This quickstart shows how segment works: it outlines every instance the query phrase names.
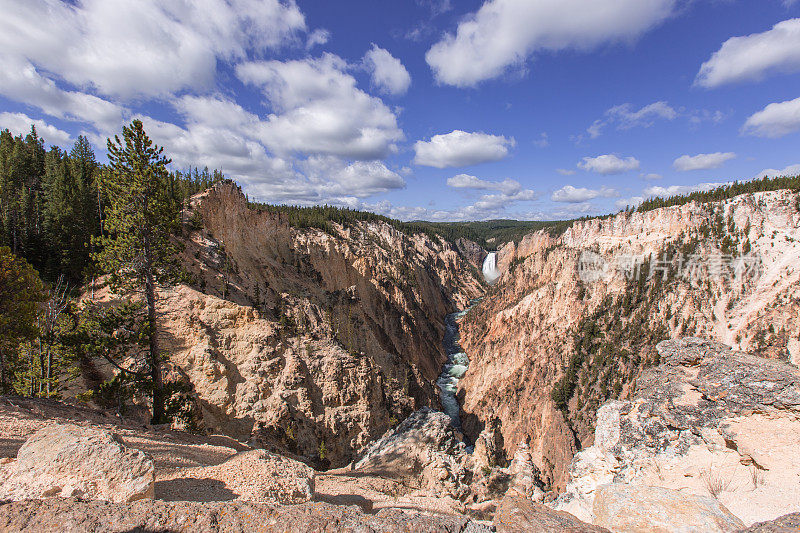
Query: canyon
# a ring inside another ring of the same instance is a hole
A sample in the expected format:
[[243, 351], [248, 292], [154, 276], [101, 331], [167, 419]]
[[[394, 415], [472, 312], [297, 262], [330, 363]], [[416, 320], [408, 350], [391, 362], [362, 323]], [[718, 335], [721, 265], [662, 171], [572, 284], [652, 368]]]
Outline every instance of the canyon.
[[[359, 220], [316, 227], [299, 225], [285, 212], [250, 203], [235, 183], [224, 181], [187, 201], [178, 236], [184, 282], [158, 291], [166, 380], [181, 383], [188, 410], [172, 426], [141, 429], [143, 405], [130, 405], [123, 417], [110, 405], [13, 403], [0, 410], [0, 423], [12, 437], [3, 440], [0, 478], [19, 467], [25, 442], [55, 422], [83, 425], [121, 435], [121, 443], [154, 459], [154, 500], [214, 501], [223, 507], [161, 507], [158, 513], [224, 513], [227, 499], [232, 512], [263, 513], [294, 513], [301, 520], [320, 512], [354, 528], [368, 521], [376, 532], [408, 519], [429, 530], [515, 531], [564, 527], [588, 531], [635, 531], [680, 507], [679, 520], [696, 521], [698, 531], [730, 531], [797, 512], [799, 464], [791, 459], [800, 427], [800, 215], [797, 192], [781, 190], [576, 221], [562, 230], [547, 227], [489, 250], [465, 237], [449, 241], [433, 232], [416, 232], [383, 220]], [[70, 506], [55, 498], [52, 504], [0, 504], [0, 527], [21, 517], [46, 526], [50, 516], [70, 516]], [[98, 524], [112, 519], [130, 528], [146, 522], [150, 503], [139, 503], [132, 522], [124, 522], [122, 507], [84, 507]], [[85, 362], [72, 396], [114, 376], [114, 368], [100, 359]], [[281, 477], [298, 480], [304, 502], [292, 510], [272, 494], [282, 493]], [[231, 469], [260, 472], [266, 487], [257, 494], [230, 476]], [[102, 282], [87, 288], [84, 298], [111, 305], [117, 299]], [[644, 518], [624, 515], [618, 509], [632, 504], [648, 510]], [[656, 531], [678, 531], [677, 519], [666, 518]], [[209, 496], [195, 485], [201, 478], [219, 488]], [[28, 488], [20, 483], [6, 499], [22, 500]], [[75, 498], [60, 485], [56, 496]], [[771, 442], [758, 442], [761, 434], [775, 435]]]

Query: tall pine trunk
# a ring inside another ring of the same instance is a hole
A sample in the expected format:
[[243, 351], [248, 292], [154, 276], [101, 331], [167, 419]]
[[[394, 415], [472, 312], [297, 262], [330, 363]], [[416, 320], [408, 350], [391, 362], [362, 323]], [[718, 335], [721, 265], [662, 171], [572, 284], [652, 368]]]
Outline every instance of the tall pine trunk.
[[152, 417], [151, 424], [160, 424], [165, 422], [165, 402], [162, 379], [159, 362], [159, 341], [156, 317], [156, 304], [155, 283], [148, 239], [146, 235], [144, 244], [145, 254], [144, 276], [145, 280], [145, 293], [149, 326], [150, 327], [148, 364], [151, 376], [152, 386]]
[[0, 346], [0, 393], [5, 394], [7, 393], [6, 382], [7, 378], [6, 375], [6, 368], [4, 355], [4, 351], [2, 346]]

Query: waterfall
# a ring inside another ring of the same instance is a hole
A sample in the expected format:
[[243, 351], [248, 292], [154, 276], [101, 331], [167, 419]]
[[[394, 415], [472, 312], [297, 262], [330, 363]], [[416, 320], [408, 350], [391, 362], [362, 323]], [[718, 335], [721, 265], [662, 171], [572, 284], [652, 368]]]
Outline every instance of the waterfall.
[[483, 274], [486, 282], [491, 284], [495, 282], [500, 276], [500, 272], [498, 272], [496, 264], [496, 252], [490, 252], [485, 259], [482, 268]]

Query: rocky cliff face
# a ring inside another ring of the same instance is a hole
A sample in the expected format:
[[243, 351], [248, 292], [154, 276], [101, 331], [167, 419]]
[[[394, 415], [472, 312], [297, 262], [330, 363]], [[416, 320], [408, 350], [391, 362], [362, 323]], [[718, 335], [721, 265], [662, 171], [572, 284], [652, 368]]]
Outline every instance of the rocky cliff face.
[[442, 346], [445, 316], [483, 293], [482, 282], [462, 254], [449, 243], [422, 235], [407, 235], [384, 223], [355, 222], [347, 227], [334, 224], [331, 231], [291, 228], [284, 215], [250, 207], [237, 186], [225, 182], [193, 198], [185, 214], [183, 263], [193, 282], [160, 292], [164, 343], [173, 373], [191, 385], [206, 427], [282, 452], [293, 454], [321, 467], [346, 465], [358, 450], [422, 406], [438, 406], [435, 381], [446, 358]]
[[558, 237], [540, 231], [498, 251], [498, 266], [505, 272], [480, 305], [475, 307], [461, 323], [461, 342], [470, 359], [470, 370], [459, 384], [464, 430], [474, 440], [492, 418], [499, 418], [506, 455], [510, 457], [520, 443], [528, 440], [534, 462], [552, 488], [563, 489], [568, 478], [567, 469], [575, 452], [593, 443], [597, 408], [608, 399], [629, 397], [642, 369], [661, 360], [654, 346], [662, 340], [687, 335], [704, 336], [762, 356], [798, 364], [800, 360], [800, 219], [797, 193], [780, 191], [745, 195], [718, 203], [688, 205], [577, 222]]
[[[746, 523], [768, 520], [795, 511], [800, 500], [800, 463], [796, 451], [800, 429], [800, 372], [792, 365], [735, 351], [721, 344], [692, 337], [661, 342], [657, 347], [662, 364], [642, 372], [630, 401], [608, 401], [599, 411], [594, 445], [577, 454], [571, 468], [571, 481], [554, 506], [596, 524], [611, 519], [599, 495], [619, 483], [639, 498], [652, 486], [716, 500]], [[643, 504], [628, 496], [629, 510], [620, 512], [631, 517]]]

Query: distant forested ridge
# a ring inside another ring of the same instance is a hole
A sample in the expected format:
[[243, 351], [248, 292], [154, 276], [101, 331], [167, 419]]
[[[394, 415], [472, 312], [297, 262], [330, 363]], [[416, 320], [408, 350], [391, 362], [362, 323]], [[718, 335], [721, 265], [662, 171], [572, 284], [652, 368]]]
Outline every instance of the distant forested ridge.
[[460, 238], [468, 239], [488, 249], [492, 249], [504, 243], [513, 241], [517, 242], [526, 235], [532, 232], [544, 229], [556, 233], [564, 232], [573, 221], [532, 221], [500, 220], [457, 222], [402, 221], [370, 212], [325, 205], [306, 207], [269, 204], [250, 202], [249, 207], [275, 213], [280, 213], [286, 216], [290, 226], [298, 228], [314, 228], [329, 232], [333, 229], [332, 223], [347, 226], [356, 222], [380, 222], [385, 223], [406, 234], [411, 235], [420, 233], [432, 236], [439, 236], [450, 243]]

